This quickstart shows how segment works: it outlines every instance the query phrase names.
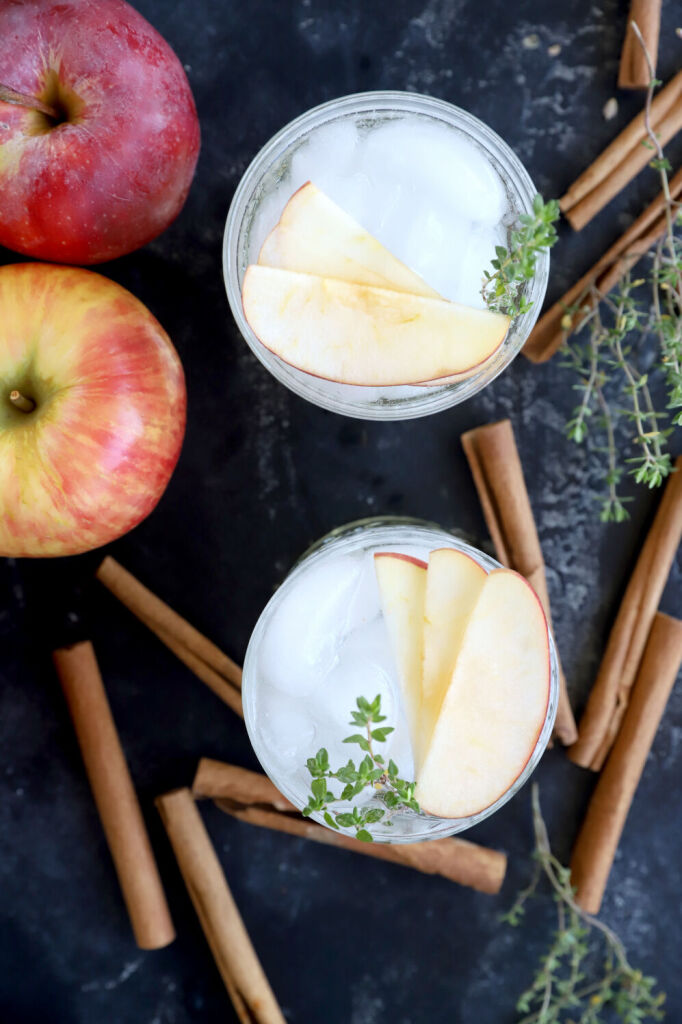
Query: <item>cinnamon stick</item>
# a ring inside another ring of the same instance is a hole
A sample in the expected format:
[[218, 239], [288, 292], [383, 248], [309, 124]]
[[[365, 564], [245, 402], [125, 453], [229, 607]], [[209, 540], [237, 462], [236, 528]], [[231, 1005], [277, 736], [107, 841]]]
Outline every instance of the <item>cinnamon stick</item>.
[[110, 556], [106, 556], [97, 571], [95, 576], [181, 660], [229, 706], [243, 718], [240, 693], [242, 670], [233, 660], [145, 586]]
[[190, 790], [184, 788], [162, 795], [156, 802], [190, 896], [215, 961], [241, 1021], [253, 1020], [259, 1024], [285, 1024], [285, 1020], [252, 944]]
[[[469, 431], [461, 436], [461, 442], [471, 469], [487, 526], [494, 544], [498, 560], [507, 567], [514, 569], [529, 580], [541, 601], [551, 630], [552, 624], [544, 561], [511, 423], [508, 419]], [[565, 746], [573, 743], [578, 735], [567, 692], [565, 678], [559, 665], [559, 698], [554, 733]]]
[[191, 787], [194, 798], [229, 799], [241, 805], [266, 805], [273, 809], [287, 813], [298, 813], [294, 805], [277, 789], [268, 776], [226, 763], [208, 758], [201, 758]]
[[230, 975], [226, 973], [223, 980], [237, 1017], [240, 1024], [254, 1024], [255, 1019], [250, 1012], [248, 1007]]
[[[545, 362], [555, 354], [566, 337], [580, 328], [585, 314], [591, 311], [595, 303], [594, 296], [587, 294], [592, 284], [602, 296], [612, 290], [616, 285], [656, 243], [666, 231], [665, 198], [662, 191], [629, 228], [579, 281], [566, 292], [538, 321], [526, 342], [522, 351], [527, 358], [534, 362]], [[670, 181], [671, 198], [675, 200], [682, 196], [682, 166]], [[580, 303], [583, 314], [576, 313], [568, 327], [564, 326], [568, 308]]]
[[682, 535], [682, 456], [679, 456], [666, 486], [657, 512], [627, 587], [609, 638], [596, 680], [580, 723], [578, 740], [568, 751], [569, 758], [577, 764], [597, 771], [601, 769], [618, 732], [626, 710], [654, 617]]
[[141, 949], [156, 949], [167, 945], [176, 937], [139, 804], [112, 716], [92, 645], [88, 641], [54, 651], [53, 659], [71, 715], [95, 801], [115, 866], [137, 944]]
[[[644, 143], [648, 138], [643, 110], [616, 138], [573, 184], [559, 201], [560, 207], [575, 230], [580, 230], [630, 182], [651, 160], [654, 154]], [[663, 148], [673, 138], [682, 127], [682, 70], [653, 98], [649, 121]]]
[[364, 843], [342, 833], [334, 831], [302, 817], [265, 776], [238, 767], [201, 759], [193, 787], [194, 794], [212, 798], [222, 810], [241, 821], [416, 869], [428, 874], [437, 874], [459, 884], [466, 885], [482, 892], [494, 894], [500, 890], [506, 872], [506, 855], [459, 838], [450, 838], [406, 844]]
[[621, 56], [618, 80], [618, 88], [635, 89], [647, 89], [650, 82], [650, 73], [644, 51], [632, 28], [633, 21], [638, 26], [655, 71], [660, 30], [661, 0], [631, 0], [627, 26]]
[[682, 662], [682, 622], [658, 612], [654, 619], [629, 705], [616, 740], [597, 783], [573, 851], [571, 861], [571, 881], [577, 889], [576, 900], [586, 911], [595, 914], [599, 911], [613, 861], [629, 810], [659, 724]]

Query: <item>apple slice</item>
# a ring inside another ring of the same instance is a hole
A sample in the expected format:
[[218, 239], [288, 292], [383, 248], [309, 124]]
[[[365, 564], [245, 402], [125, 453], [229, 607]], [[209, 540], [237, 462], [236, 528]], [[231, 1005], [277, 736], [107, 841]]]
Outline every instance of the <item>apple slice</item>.
[[417, 763], [419, 767], [428, 748], [439, 713], [452, 676], [467, 624], [486, 580], [486, 571], [470, 556], [451, 548], [432, 550], [429, 559], [426, 584], [423, 651], [421, 726]]
[[423, 644], [423, 624], [427, 569], [426, 562], [398, 553], [377, 553], [374, 557], [375, 570], [380, 593], [382, 609], [397, 667], [406, 716], [414, 753], [418, 739], [421, 697], [421, 675]]
[[550, 659], [547, 623], [538, 597], [523, 577], [503, 568], [488, 574], [466, 627], [462, 644], [414, 793], [424, 810], [438, 816], [455, 818], [468, 817], [485, 809], [503, 795], [520, 775], [531, 756], [546, 717], [550, 688]]
[[306, 182], [290, 199], [284, 208], [279, 222], [265, 240], [258, 259], [260, 265], [334, 278], [354, 283], [436, 298], [442, 297], [420, 277], [394, 256], [374, 237], [311, 182]]
[[386, 386], [417, 383], [472, 369], [489, 357], [503, 341], [510, 320], [507, 316], [440, 300], [253, 264], [247, 268], [242, 287], [243, 308], [247, 321], [263, 345], [292, 366], [313, 375], [342, 383], [372, 386]]

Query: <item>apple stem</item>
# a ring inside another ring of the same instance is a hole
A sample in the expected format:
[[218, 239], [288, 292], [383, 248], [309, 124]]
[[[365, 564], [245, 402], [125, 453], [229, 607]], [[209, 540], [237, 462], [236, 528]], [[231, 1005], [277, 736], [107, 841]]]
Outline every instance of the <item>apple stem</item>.
[[35, 408], [35, 402], [22, 394], [17, 390], [12, 390], [9, 395], [9, 399], [13, 406], [24, 413], [31, 413]]
[[16, 91], [0, 82], [0, 101], [25, 107], [38, 111], [55, 120], [58, 120], [59, 114], [56, 108], [43, 102], [35, 97], [22, 93]]

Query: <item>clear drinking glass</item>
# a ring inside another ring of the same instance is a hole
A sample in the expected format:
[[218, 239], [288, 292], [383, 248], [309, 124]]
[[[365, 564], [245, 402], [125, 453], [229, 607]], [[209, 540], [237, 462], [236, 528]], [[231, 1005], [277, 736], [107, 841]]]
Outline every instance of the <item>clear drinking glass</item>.
[[[501, 347], [470, 377], [442, 385], [375, 387], [345, 385], [314, 377], [292, 367], [265, 348], [252, 331], [243, 313], [240, 289], [247, 266], [256, 262], [264, 236], [262, 230], [254, 229], [262, 207], [290, 177], [292, 157], [321, 131], [336, 122], [351, 121], [363, 135], [388, 122], [408, 117], [439, 124], [474, 144], [496, 171], [506, 194], [508, 210], [504, 219], [508, 234], [518, 215], [531, 212], [535, 186], [519, 159], [499, 136], [474, 116], [444, 101], [417, 94], [387, 91], [358, 94], [340, 98], [312, 109], [286, 126], [263, 147], [246, 171], [235, 194], [227, 218], [223, 248], [223, 270], [229, 303], [242, 335], [258, 359], [284, 385], [316, 405], [345, 415], [367, 419], [410, 419], [434, 413], [464, 401], [489, 384], [518, 354], [539, 315], [547, 284], [550, 257], [545, 250], [538, 257], [535, 279], [524, 285], [523, 295], [534, 304], [529, 312], [514, 320]], [[278, 213], [267, 229], [274, 227]]]
[[[475, 560], [488, 572], [501, 566], [495, 560], [437, 526], [417, 520], [383, 517], [358, 521], [337, 529], [320, 540], [303, 555], [264, 609], [251, 636], [244, 662], [242, 692], [246, 727], [255, 752], [264, 770], [283, 794], [299, 809], [306, 805], [310, 789], [310, 777], [305, 766], [306, 757], [314, 755], [320, 747], [329, 747], [331, 738], [327, 721], [319, 728], [321, 720], [315, 713], [314, 698], [305, 698], [308, 706], [301, 726], [290, 722], [287, 728], [297, 730], [296, 743], [305, 732], [304, 747], [289, 760], [277, 734], [277, 720], [269, 719], [271, 698], [263, 667], [263, 652], [274, 618], [284, 601], [310, 572], [341, 555], [371, 555], [379, 551], [402, 551], [427, 561], [430, 550], [447, 546], [463, 552]], [[550, 694], [545, 720], [533, 752], [522, 773], [505, 793], [481, 812], [466, 818], [442, 818], [404, 808], [386, 812], [385, 819], [369, 827], [376, 841], [406, 843], [449, 836], [467, 829], [493, 814], [525, 784], [540, 760], [550, 738], [556, 713], [558, 694], [558, 667], [552, 636], [548, 632], [551, 664]], [[337, 740], [354, 730], [347, 724], [355, 704], [349, 703], [346, 717], [337, 725]], [[350, 756], [356, 761], [363, 756], [357, 747], [346, 746], [343, 764]], [[364, 692], [361, 685], [355, 695], [373, 699], [375, 692]], [[406, 766], [397, 761], [402, 777], [407, 777]], [[393, 696], [396, 706], [400, 701], [395, 682]], [[377, 797], [371, 797], [378, 807], [385, 807]], [[314, 814], [312, 818], [324, 824], [321, 814]], [[333, 769], [338, 766], [330, 754]]]

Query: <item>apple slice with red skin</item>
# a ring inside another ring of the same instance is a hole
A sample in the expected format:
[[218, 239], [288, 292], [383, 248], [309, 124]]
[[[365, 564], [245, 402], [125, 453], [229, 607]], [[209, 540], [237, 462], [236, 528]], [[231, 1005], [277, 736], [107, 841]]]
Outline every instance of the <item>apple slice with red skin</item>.
[[[307, 182], [293, 194], [284, 208], [278, 223], [265, 240], [258, 258], [259, 265], [334, 278], [362, 285], [377, 287], [440, 299], [444, 298], [417, 274], [398, 259], [312, 182]], [[418, 383], [424, 387], [441, 387], [470, 377], [472, 370]]]
[[184, 377], [180, 360], [165, 331], [145, 306], [124, 288], [98, 274], [78, 268], [32, 263], [0, 267], [0, 556], [58, 556], [76, 554], [107, 543], [131, 529], [151, 512], [167, 485], [178, 458], [184, 433], [186, 404]]
[[417, 753], [417, 764], [419, 768], [428, 748], [439, 713], [452, 676], [467, 624], [486, 580], [486, 571], [471, 556], [452, 548], [441, 548], [430, 553], [427, 573], [424, 618], [422, 705], [419, 749]]
[[247, 268], [242, 287], [242, 299], [245, 316], [257, 338], [280, 359], [309, 374], [341, 383], [378, 387], [419, 383], [474, 369], [498, 349], [507, 333], [509, 317], [432, 298], [361, 285], [330, 278], [255, 265]]
[[501, 797], [521, 775], [534, 750], [546, 717], [550, 693], [551, 665], [547, 623], [540, 601], [524, 577], [502, 568], [489, 573], [468, 622], [452, 676], [418, 777], [415, 796], [424, 811], [446, 818], [465, 818], [484, 810]]
[[277, 224], [263, 244], [258, 259], [260, 265], [322, 276], [364, 285], [436, 298], [442, 297], [420, 277], [399, 260], [355, 220], [311, 182], [306, 182], [288, 201]]
[[406, 554], [381, 552], [374, 555], [375, 570], [380, 593], [382, 609], [397, 667], [405, 714], [414, 752], [419, 739], [424, 603], [426, 588], [427, 563]]

